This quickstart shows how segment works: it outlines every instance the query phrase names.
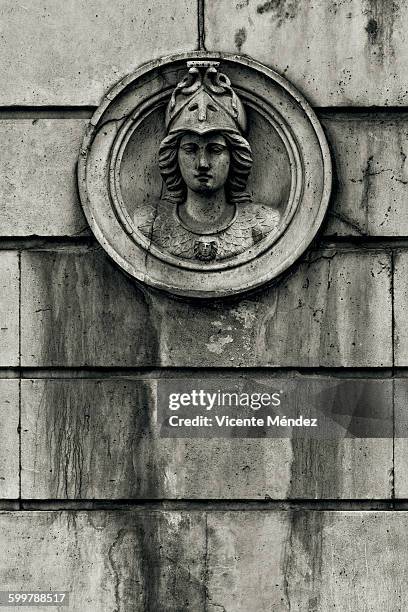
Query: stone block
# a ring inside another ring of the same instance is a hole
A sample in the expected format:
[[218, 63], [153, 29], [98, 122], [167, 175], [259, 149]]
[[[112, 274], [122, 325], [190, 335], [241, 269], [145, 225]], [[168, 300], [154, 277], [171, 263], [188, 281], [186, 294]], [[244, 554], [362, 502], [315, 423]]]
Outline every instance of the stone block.
[[243, 512], [213, 513], [208, 515], [208, 611], [229, 610], [239, 612], [271, 610], [282, 612], [289, 610], [324, 612], [331, 610], [365, 610], [369, 612], [405, 610], [408, 605], [408, 598], [405, 586], [408, 576], [407, 564], [405, 560], [408, 543], [408, 516], [406, 512], [359, 512], [297, 511], [288, 512]]
[[149, 307], [142, 291], [108, 260], [98, 246], [84, 251], [26, 251], [22, 256], [23, 283], [22, 294], [22, 360], [25, 365], [51, 365], [128, 366], [149, 365], [158, 363], [156, 333], [149, 315]]
[[0, 121], [0, 134], [3, 144], [3, 162], [0, 168], [0, 190], [2, 194], [2, 209], [0, 233], [3, 236], [73, 236], [88, 233], [88, 226], [78, 200], [76, 178], [76, 164], [81, 142], [87, 121], [86, 119], [41, 119], [7, 120]]
[[408, 461], [407, 455], [408, 449], [408, 377], [402, 376], [394, 379], [394, 403], [395, 425], [394, 454], [394, 481], [395, 497], [398, 499], [404, 499], [408, 498], [408, 477], [407, 473]]
[[309, 253], [306, 259], [292, 267], [291, 271], [274, 286], [264, 288], [255, 295], [231, 302], [210, 303], [205, 306], [197, 302], [189, 304], [159, 296], [152, 296], [152, 312], [161, 322], [161, 336], [162, 340], [161, 361], [163, 365], [247, 367], [251, 366], [296, 367], [374, 367], [391, 365], [391, 278], [390, 257], [387, 253], [372, 251], [347, 251], [323, 250]]
[[327, 115], [322, 114], [323, 124], [331, 146], [334, 165], [335, 183], [332, 200], [323, 230], [326, 235], [353, 236], [406, 236], [408, 232], [408, 212], [406, 202], [408, 191], [408, 166], [406, 162], [408, 153], [408, 130], [407, 115], [403, 113], [358, 114], [354, 115], [340, 113]]
[[364, 252], [327, 250], [312, 252], [275, 286], [265, 287], [255, 295], [232, 301], [221, 300], [211, 302], [180, 300], [140, 286], [129, 280], [97, 248], [79, 251], [29, 251], [22, 256], [22, 363], [27, 366], [145, 366], [152, 365], [194, 367], [284, 366], [289, 367], [329, 366], [334, 367], [386, 367], [392, 364], [391, 333], [390, 257], [388, 253], [368, 249]]
[[408, 331], [406, 323], [408, 304], [408, 252], [403, 250], [395, 252], [394, 259], [394, 341], [395, 366], [404, 366], [408, 365]]
[[197, 2], [190, 0], [180, 0], [176, 3], [121, 0], [113, 3], [108, 0], [90, 0], [80, 5], [74, 0], [46, 0], [42, 2], [34, 1], [23, 5], [10, 0], [1, 0], [1, 10], [4, 29], [0, 42], [0, 73], [2, 85], [0, 100], [1, 105], [29, 105], [33, 106], [66, 105], [98, 105], [103, 95], [123, 77], [144, 63], [160, 56], [195, 49], [197, 44]]
[[0, 410], [1, 432], [0, 455], [0, 497], [4, 499], [17, 499], [19, 496], [19, 436], [18, 432], [19, 418], [19, 381], [16, 379], [0, 379]]
[[0, 251], [0, 366], [17, 366], [19, 363], [19, 256], [17, 252], [9, 251]]
[[[201, 513], [165, 512], [136, 512], [122, 511], [100, 512], [27, 511], [23, 512], [1, 512], [0, 517], [0, 542], [3, 553], [0, 565], [0, 580], [3, 590], [24, 591], [69, 591], [69, 608], [60, 608], [80, 612], [92, 612], [106, 610], [128, 611], [165, 610], [169, 612], [184, 610], [204, 610], [205, 542], [205, 519]], [[34, 609], [45, 612], [50, 607], [40, 606]]]
[[[128, 377], [99, 379], [42, 379], [22, 381], [22, 497], [26, 499], [185, 499], [341, 499], [390, 498], [393, 449], [392, 439], [366, 438], [306, 439], [301, 432], [298, 437], [277, 439], [221, 438], [206, 439], [160, 438], [156, 412], [157, 379], [139, 379]], [[388, 379], [366, 381], [354, 379], [367, 402], [371, 402], [373, 418], [392, 412], [392, 380]], [[353, 382], [347, 379], [298, 377], [306, 396], [313, 399], [316, 382], [320, 391], [319, 407], [327, 412], [334, 403], [341, 401], [341, 388], [333, 395], [333, 388]], [[254, 378], [263, 389], [277, 385], [273, 378], [262, 374]], [[207, 373], [202, 379], [204, 388], [207, 377], [215, 378]], [[234, 372], [224, 375], [234, 378]], [[222, 389], [223, 380], [220, 376], [219, 383]]]
[[312, 609], [321, 612], [333, 609], [360, 610], [362, 596], [368, 612], [404, 610], [408, 604], [405, 586], [408, 577], [407, 564], [403, 562], [408, 543], [407, 512], [329, 512], [319, 511], [265, 512], [197, 512], [44, 512], [0, 513], [0, 536], [6, 562], [0, 566], [0, 578], [4, 590], [70, 590], [70, 609], [88, 611], [107, 609], [129, 610], [204, 611], [215, 612], [219, 609], [240, 611], [274, 609], [279, 611]]
[[[374, 113], [354, 116], [348, 113], [323, 113], [321, 118], [332, 149], [336, 180], [332, 199], [323, 229], [325, 236], [406, 236], [408, 232], [408, 215], [405, 204], [408, 188], [406, 157], [408, 153], [408, 117], [403, 113], [392, 114]], [[91, 234], [78, 200], [75, 167], [80, 146], [87, 120], [82, 118], [52, 119], [34, 119], [8, 119], [0, 122], [0, 132], [5, 142], [5, 162], [0, 169], [0, 189], [3, 195], [2, 221], [0, 232], [2, 236], [74, 236]]]
[[319, 0], [312, 3], [295, 0], [214, 0], [205, 4], [205, 42], [207, 50], [225, 51], [245, 54], [270, 66], [289, 79], [315, 106], [403, 106], [407, 104], [408, 94], [407, 44], [405, 38], [405, 25], [408, 14], [408, 5], [401, 0], [390, 2], [378, 2], [362, 0], [346, 0], [342, 2]]

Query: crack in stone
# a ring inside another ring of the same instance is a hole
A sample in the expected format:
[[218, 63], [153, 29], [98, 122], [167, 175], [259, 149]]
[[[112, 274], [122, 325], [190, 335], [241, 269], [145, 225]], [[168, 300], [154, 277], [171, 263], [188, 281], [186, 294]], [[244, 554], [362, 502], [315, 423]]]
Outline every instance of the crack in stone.
[[366, 231], [364, 231], [358, 223], [354, 221], [351, 221], [347, 216], [342, 213], [338, 211], [330, 211], [330, 215], [338, 219], [353, 229], [358, 232], [359, 235], [366, 236], [368, 235]]
[[205, 517], [205, 538], [204, 561], [204, 612], [208, 612], [208, 604], [209, 600], [208, 585], [209, 574], [208, 557], [208, 539], [209, 541], [208, 534], [208, 515], [206, 512]]
[[335, 252], [329, 254], [323, 253], [320, 254], [313, 258], [310, 256], [307, 262], [308, 266], [309, 267], [317, 262], [321, 261], [322, 260], [331, 260], [337, 255], [337, 251], [333, 251]]
[[213, 602], [210, 598], [210, 605], [214, 608], [218, 608], [223, 612], [228, 612], [226, 608], [221, 604], [220, 604]]
[[205, 29], [205, 0], [197, 0], [197, 21], [198, 35], [197, 50], [201, 50], [206, 51], [205, 38], [206, 38]]

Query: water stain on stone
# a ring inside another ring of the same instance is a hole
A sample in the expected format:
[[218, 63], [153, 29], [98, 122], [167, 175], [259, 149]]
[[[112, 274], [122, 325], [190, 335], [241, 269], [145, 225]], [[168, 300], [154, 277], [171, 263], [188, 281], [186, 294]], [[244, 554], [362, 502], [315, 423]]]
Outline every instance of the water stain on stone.
[[[321, 577], [322, 563], [322, 544], [325, 513], [313, 510], [305, 511], [293, 510], [290, 515], [290, 524], [283, 557], [283, 568], [286, 601], [289, 609], [292, 603], [309, 612], [320, 610]], [[342, 462], [343, 452], [341, 439], [326, 440], [308, 439], [299, 434], [291, 438], [292, 450], [291, 477], [287, 499], [319, 499], [339, 497], [342, 487]], [[302, 602], [297, 600], [301, 592]]]
[[[153, 404], [150, 387], [144, 381], [118, 380], [51, 380], [45, 382], [36, 422], [45, 414], [46, 444], [48, 451], [49, 487], [54, 498], [75, 498], [119, 496], [123, 498], [140, 497], [155, 498], [162, 493], [158, 463], [159, 455], [157, 451], [152, 414]], [[38, 459], [34, 456], [34, 465]]]
[[370, 19], [366, 27], [366, 30], [368, 34], [370, 44], [375, 44], [377, 38], [378, 32], [378, 24], [376, 20], [374, 19]]
[[317, 612], [321, 610], [320, 601], [322, 589], [322, 552], [323, 534], [325, 519], [325, 513], [316, 511], [291, 510], [290, 515], [290, 525], [287, 539], [284, 547], [282, 568], [284, 580], [284, 590], [287, 608], [289, 610], [303, 610], [307, 612]]
[[257, 13], [261, 15], [266, 14], [271, 15], [274, 21], [276, 21], [278, 28], [286, 21], [294, 19], [297, 15], [299, 11], [299, 0], [267, 0], [267, 1], [257, 6]]
[[288, 495], [289, 499], [335, 499], [340, 495], [342, 484], [342, 447], [343, 441], [339, 439], [328, 440], [308, 439], [300, 435], [291, 439], [292, 448], [291, 481], [290, 489]]
[[29, 297], [32, 301], [27, 307], [36, 312], [46, 311], [45, 315], [37, 315], [36, 325], [41, 328], [33, 348], [41, 355], [33, 354], [39, 365], [89, 366], [115, 366], [156, 365], [158, 348], [154, 323], [149, 316], [148, 306], [141, 291], [99, 250], [90, 249], [84, 252], [33, 252], [26, 256], [28, 264], [35, 270], [38, 297]]
[[[125, 612], [129, 610], [152, 612], [163, 610], [170, 612], [184, 612], [204, 609], [205, 595], [205, 587], [203, 579], [204, 565], [204, 557], [202, 547], [205, 541], [199, 542], [196, 550], [191, 550], [193, 542], [188, 537], [192, 531], [197, 537], [197, 520], [202, 522], [201, 518], [196, 519], [180, 513], [164, 513], [160, 512], [138, 513], [125, 512], [122, 514], [116, 513], [113, 519], [117, 525], [117, 534], [108, 551], [107, 565], [114, 578], [116, 612]], [[200, 529], [200, 534], [204, 537], [204, 530]]]
[[247, 38], [246, 29], [242, 27], [236, 33], [234, 39], [235, 45], [237, 48], [238, 52], [241, 52], [243, 46]]
[[[138, 560], [144, 556], [139, 543], [136, 530], [123, 528], [119, 530], [117, 535], [109, 549], [107, 558], [110, 569], [113, 574], [113, 580], [115, 603], [115, 612], [125, 612], [131, 607], [136, 610], [143, 609], [145, 594], [145, 590], [144, 577]], [[152, 578], [157, 576], [153, 573]]]
[[382, 65], [387, 58], [394, 57], [395, 53], [393, 45], [394, 23], [399, 10], [398, 4], [394, 1], [386, 2], [382, 0], [365, 0], [365, 9], [363, 14], [367, 17], [367, 22], [365, 28], [367, 36], [367, 42], [366, 49], [371, 60], [375, 60], [376, 63]]

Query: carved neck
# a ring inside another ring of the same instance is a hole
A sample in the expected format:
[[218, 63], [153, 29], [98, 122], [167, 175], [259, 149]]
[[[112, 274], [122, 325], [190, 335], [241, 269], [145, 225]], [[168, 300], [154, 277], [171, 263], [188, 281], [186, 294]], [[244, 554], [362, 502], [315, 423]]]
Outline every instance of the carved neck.
[[235, 205], [228, 204], [226, 200], [224, 188], [210, 195], [197, 193], [192, 191], [188, 188], [186, 201], [178, 207], [178, 214], [184, 226], [192, 232], [200, 234], [214, 234], [224, 229], [230, 225], [235, 217], [236, 209]]

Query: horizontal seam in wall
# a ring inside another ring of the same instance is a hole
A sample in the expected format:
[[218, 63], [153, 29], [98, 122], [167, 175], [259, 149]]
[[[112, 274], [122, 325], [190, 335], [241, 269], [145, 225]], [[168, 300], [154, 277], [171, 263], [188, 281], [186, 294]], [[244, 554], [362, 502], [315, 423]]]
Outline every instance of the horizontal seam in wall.
[[[42, 251], [75, 250], [103, 249], [92, 235], [86, 236], [59, 237], [53, 236], [0, 236], [0, 250]], [[408, 237], [393, 236], [389, 237], [375, 236], [329, 236], [320, 237], [306, 253], [315, 252], [324, 249], [334, 249], [342, 251], [353, 251], [362, 252], [366, 250], [371, 250], [378, 251], [386, 249], [408, 249]]]
[[168, 377], [173, 378], [185, 378], [210, 377], [222, 379], [226, 376], [237, 378], [247, 375], [256, 375], [260, 376], [273, 374], [274, 378], [284, 377], [289, 375], [330, 376], [341, 378], [377, 378], [408, 377], [408, 367], [396, 367], [393, 374], [391, 367], [379, 367], [375, 366], [362, 368], [354, 367], [329, 367], [319, 366], [303, 367], [261, 366], [233, 368], [229, 367], [200, 368], [176, 366], [154, 367], [149, 366], [130, 367], [98, 366], [80, 367], [60, 366], [54, 367], [34, 366], [10, 367], [4, 366], [0, 368], [0, 379], [73, 379], [86, 379], [120, 377], [131, 377], [143, 379], [151, 378], [152, 379]]
[[[93, 105], [65, 105], [27, 106], [19, 105], [9, 106], [0, 106], [0, 120], [17, 120], [56, 119], [56, 120], [71, 119], [90, 119], [98, 107]], [[378, 116], [399, 119], [397, 118], [405, 119], [408, 115], [408, 106], [338, 106], [322, 107], [316, 106], [312, 108], [321, 119], [328, 118], [341, 118], [342, 115], [346, 119], [355, 117], [375, 120]]]
[[0, 120], [13, 120], [48, 119], [79, 119], [81, 118], [90, 119], [97, 108], [96, 106], [48, 106], [44, 107], [26, 106], [0, 106]]
[[251, 511], [256, 512], [297, 511], [324, 511], [353, 512], [372, 511], [385, 512], [408, 511], [408, 500], [376, 499], [365, 500], [320, 499], [280, 500], [222, 499], [215, 500], [211, 499], [194, 500], [190, 499], [180, 500], [161, 499], [155, 500], [148, 499], [144, 500], [53, 500], [28, 500], [21, 499], [21, 510], [16, 509], [17, 500], [0, 500], [0, 511], [14, 510], [19, 511], [85, 511], [90, 512], [116, 510], [145, 512], [149, 511], [179, 511], [198, 512], [202, 511], [225, 512], [234, 512]]

